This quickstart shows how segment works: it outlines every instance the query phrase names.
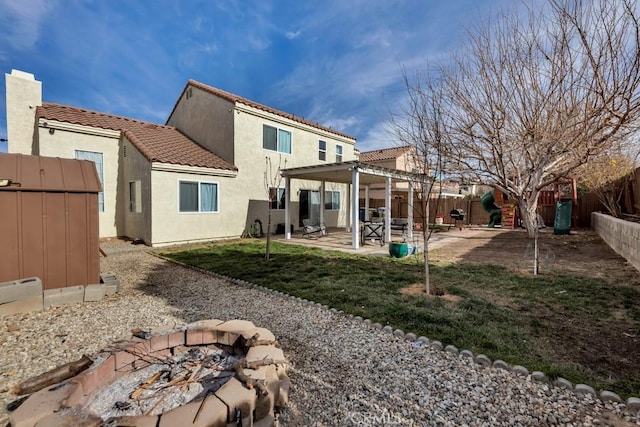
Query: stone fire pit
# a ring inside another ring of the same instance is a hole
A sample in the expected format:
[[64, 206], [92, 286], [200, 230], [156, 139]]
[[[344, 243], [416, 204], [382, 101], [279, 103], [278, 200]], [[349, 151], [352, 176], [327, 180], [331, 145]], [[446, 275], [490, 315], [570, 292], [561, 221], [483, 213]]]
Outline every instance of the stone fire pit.
[[99, 353], [90, 367], [79, 375], [34, 393], [10, 415], [10, 426], [15, 427], [109, 426], [114, 427], [224, 426], [233, 425], [266, 427], [274, 424], [274, 410], [283, 406], [287, 400], [289, 381], [286, 371], [287, 365], [282, 350], [276, 347], [275, 337], [269, 330], [257, 327], [249, 321], [237, 320], [225, 321], [213, 319], [200, 321], [176, 330], [135, 334], [142, 337], [116, 343]]

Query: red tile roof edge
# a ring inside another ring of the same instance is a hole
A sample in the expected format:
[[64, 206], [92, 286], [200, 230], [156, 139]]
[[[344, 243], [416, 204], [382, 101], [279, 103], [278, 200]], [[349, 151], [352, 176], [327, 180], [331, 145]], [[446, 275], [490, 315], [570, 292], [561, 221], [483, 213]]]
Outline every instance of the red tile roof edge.
[[[37, 118], [42, 118], [41, 113], [45, 107], [49, 106], [54, 107], [70, 108], [71, 109], [79, 110], [84, 113], [96, 114], [104, 117], [108, 117], [126, 121], [133, 122], [145, 125], [146, 124], [162, 127], [164, 128], [175, 129], [175, 127], [169, 125], [163, 124], [159, 124], [146, 121], [113, 114], [101, 112], [81, 107], [72, 106], [70, 105], [57, 103], [47, 102], [43, 102], [42, 105], [37, 107], [36, 111]], [[93, 125], [88, 126], [91, 127], [98, 127], [104, 129], [114, 130], [118, 131], [122, 131], [122, 129], [116, 129], [112, 127], [104, 127]], [[74, 124], [83, 125], [85, 124], [80, 123], [68, 122]]]
[[190, 79], [185, 86], [174, 106], [169, 116], [169, 119], [173, 114], [188, 87], [192, 86], [233, 103], [241, 103], [267, 112], [276, 115], [328, 132], [340, 136], [356, 141], [356, 137], [337, 131], [333, 129], [308, 120], [300, 116], [288, 113], [282, 111], [231, 93], [218, 88]]
[[85, 122], [77, 121], [65, 121], [65, 123], [70, 123], [85, 126], [116, 131], [121, 132], [136, 148], [144, 157], [150, 161], [155, 161], [186, 166], [203, 167], [211, 169], [239, 171], [236, 166], [225, 161], [218, 156], [202, 146], [173, 126], [159, 124], [96, 111], [88, 109], [56, 103], [43, 102], [42, 106], [38, 106], [36, 110], [36, 116], [38, 119], [53, 120], [46, 117], [46, 107], [57, 107], [67, 109], [78, 110], [83, 113], [97, 114], [103, 117], [131, 122], [141, 125], [151, 125], [162, 129], [175, 131], [187, 140], [210, 153], [213, 156], [219, 159], [224, 166], [215, 167], [199, 164], [189, 164], [177, 161], [169, 162], [160, 160], [151, 152], [134, 132], [124, 126], [101, 126], [97, 123], [89, 124]]
[[[383, 154], [387, 151], [389, 153], [387, 157], [381, 157], [374, 160], [368, 160], [370, 161], [374, 161], [389, 160], [397, 158], [398, 155], [403, 154], [410, 150], [412, 147], [409, 145], [405, 145], [407, 146], [392, 147], [374, 150], [360, 152], [359, 156], [361, 161], [365, 161], [361, 159], [364, 154], [365, 158], [369, 155], [378, 154]], [[394, 151], [398, 151], [397, 155], [390, 154]]]

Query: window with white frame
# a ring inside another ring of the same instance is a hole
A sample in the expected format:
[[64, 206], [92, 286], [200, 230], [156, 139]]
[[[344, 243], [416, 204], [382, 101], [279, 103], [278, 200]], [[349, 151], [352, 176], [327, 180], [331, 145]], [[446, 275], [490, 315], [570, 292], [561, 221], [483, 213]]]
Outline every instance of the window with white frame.
[[338, 191], [325, 191], [325, 210], [339, 210], [340, 208], [340, 192]]
[[263, 127], [263, 148], [265, 149], [287, 154], [291, 154], [291, 132], [264, 124]]
[[343, 147], [340, 145], [336, 145], [336, 162], [339, 163], [343, 161]]
[[285, 188], [269, 188], [269, 197], [271, 209], [276, 210], [285, 210]]
[[319, 160], [322, 161], [326, 161], [326, 150], [327, 152], [326, 145], [326, 141], [319, 140], [318, 148], [319, 152]]
[[179, 212], [218, 212], [218, 183], [194, 181], [179, 181]]
[[[75, 158], [81, 160], [88, 160], [94, 162], [102, 188], [104, 189], [104, 172], [103, 157], [103, 153], [79, 150], [75, 150]], [[104, 197], [104, 191], [98, 192], [98, 204], [99, 212], [104, 212], [105, 208]]]
[[129, 211], [133, 213], [142, 213], [141, 192], [141, 183], [140, 179], [135, 181], [129, 181]]

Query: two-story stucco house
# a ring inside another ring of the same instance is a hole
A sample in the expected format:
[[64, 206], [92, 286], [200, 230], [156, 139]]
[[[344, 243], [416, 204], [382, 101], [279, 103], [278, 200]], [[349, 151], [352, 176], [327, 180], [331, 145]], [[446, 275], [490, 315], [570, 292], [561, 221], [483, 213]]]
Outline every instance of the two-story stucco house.
[[[65, 105], [42, 102], [42, 84], [31, 74], [13, 70], [6, 78], [8, 152], [67, 158], [87, 159], [94, 161], [103, 186], [99, 201], [100, 237], [117, 237], [140, 238], [153, 246], [236, 237], [240, 236], [250, 222], [259, 219], [266, 225], [268, 201], [271, 193], [274, 224], [284, 222], [283, 187], [268, 189], [265, 185], [266, 159], [271, 158], [272, 168], [289, 167], [354, 160], [355, 138], [311, 122], [195, 81], [188, 82], [169, 117], [166, 126]], [[325, 187], [324, 206], [319, 205], [320, 183], [300, 181], [291, 190], [291, 209], [295, 219], [318, 218], [320, 209], [328, 226], [344, 226], [348, 213], [345, 201], [347, 185], [330, 183]]]

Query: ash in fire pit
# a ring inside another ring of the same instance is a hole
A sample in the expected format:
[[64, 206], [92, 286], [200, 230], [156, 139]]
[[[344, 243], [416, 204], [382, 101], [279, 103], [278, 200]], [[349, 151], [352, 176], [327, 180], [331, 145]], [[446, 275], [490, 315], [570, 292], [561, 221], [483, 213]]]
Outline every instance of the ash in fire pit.
[[159, 415], [195, 399], [203, 397], [209, 393], [214, 393], [236, 374], [232, 366], [240, 357], [227, 354], [224, 350], [210, 346], [190, 348], [187, 352], [166, 358], [159, 358], [148, 366], [126, 376], [121, 377], [97, 393], [86, 405], [87, 409], [105, 419], [122, 416]]
[[119, 343], [99, 355], [88, 370], [66, 381], [34, 393], [10, 417], [11, 427], [23, 427], [44, 423], [48, 426], [72, 425], [82, 420], [82, 425], [137, 426], [158, 426], [189, 425], [226, 426], [229, 422], [247, 424], [261, 419], [261, 425], [272, 425], [274, 421], [274, 409], [286, 403], [289, 380], [286, 374], [287, 363], [281, 350], [275, 347], [275, 337], [265, 328], [256, 328], [251, 322], [236, 320], [225, 322], [218, 320], [199, 321], [181, 329]]

